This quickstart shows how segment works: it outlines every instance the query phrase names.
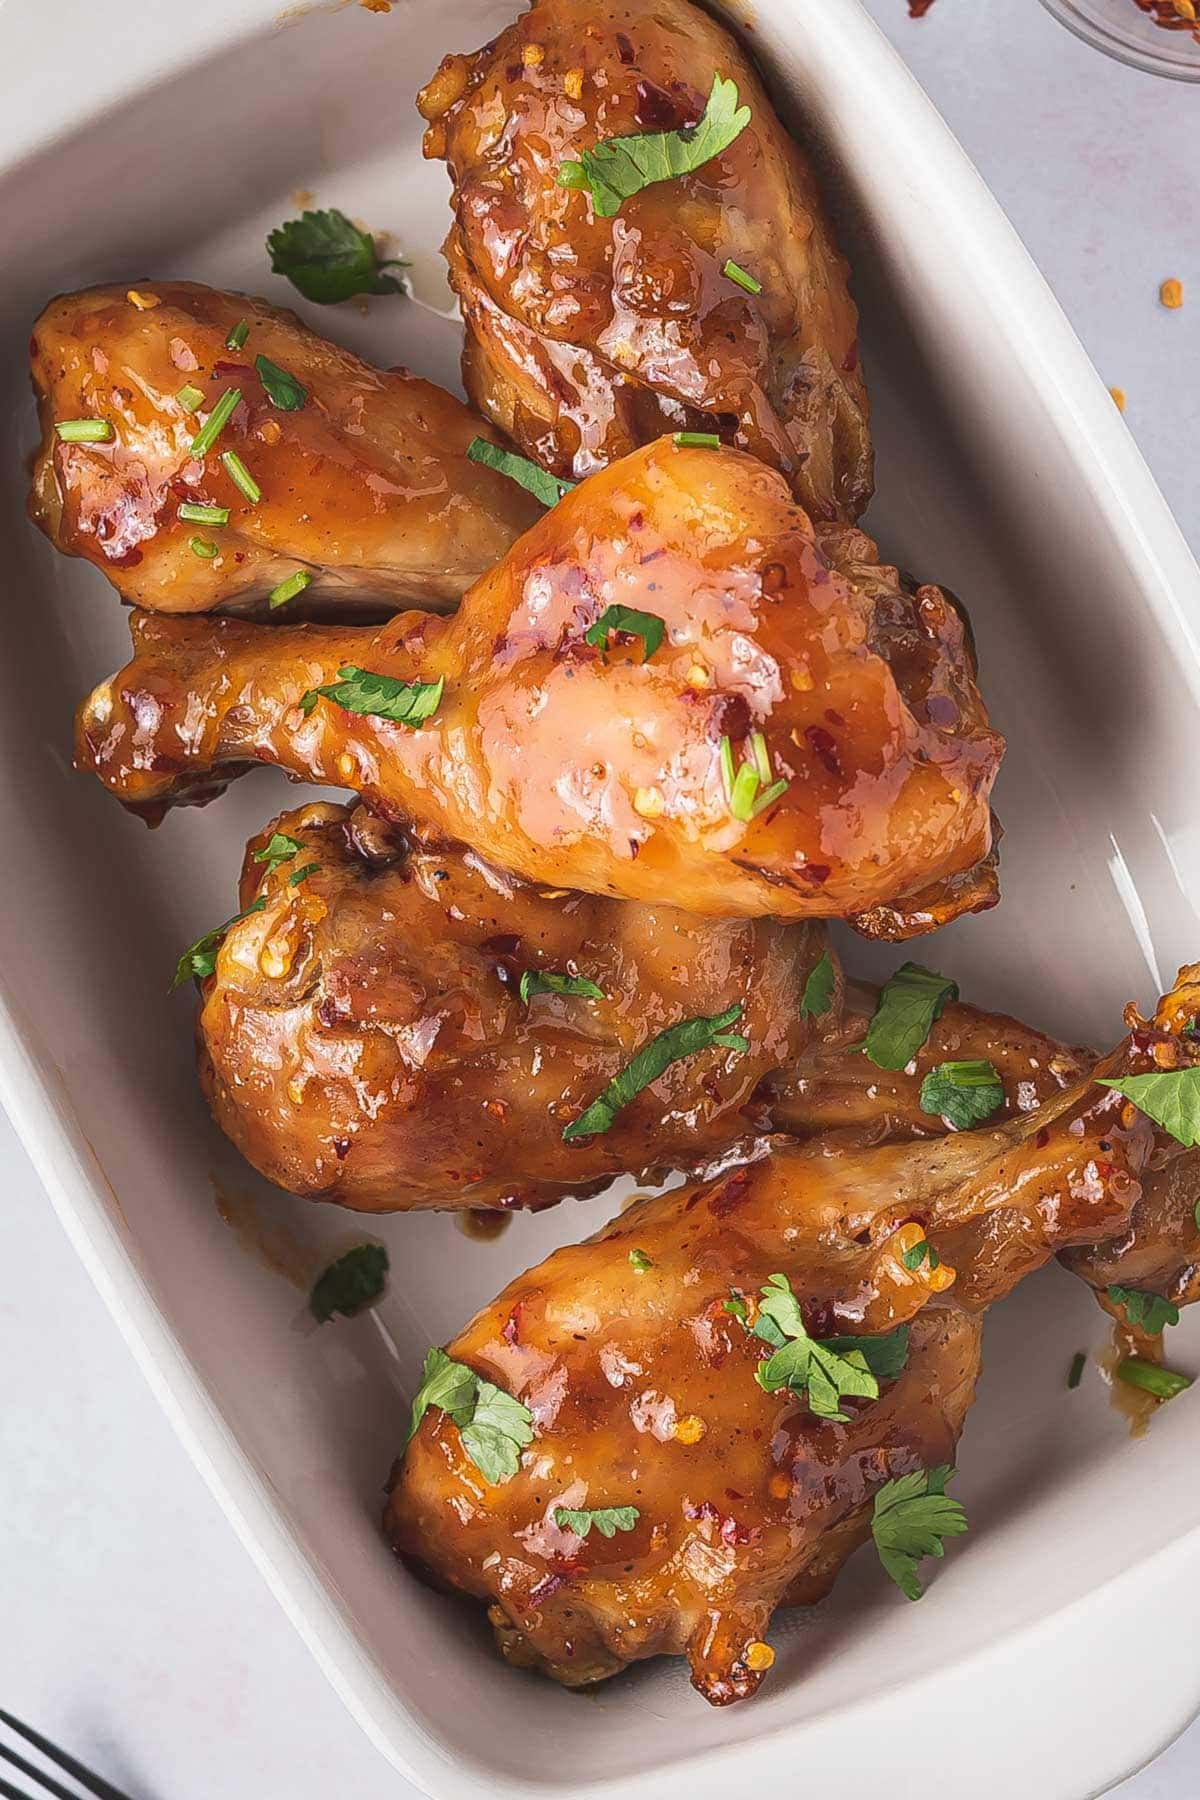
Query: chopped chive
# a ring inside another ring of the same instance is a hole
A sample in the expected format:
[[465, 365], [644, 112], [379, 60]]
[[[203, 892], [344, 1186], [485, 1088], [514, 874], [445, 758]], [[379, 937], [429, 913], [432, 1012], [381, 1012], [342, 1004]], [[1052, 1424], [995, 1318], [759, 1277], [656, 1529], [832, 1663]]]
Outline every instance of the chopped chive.
[[762, 284], [730, 258], [724, 263], [722, 272], [725, 277], [752, 295], [756, 295], [762, 292]]
[[181, 521], [223, 526], [229, 523], [230, 509], [219, 505], [186, 502], [179, 505], [178, 517]]
[[754, 804], [760, 784], [758, 773], [751, 763], [743, 763], [735, 776], [730, 797], [730, 811], [736, 819], [744, 822], [752, 819]]
[[721, 448], [721, 441], [719, 435], [712, 433], [682, 431], [674, 434], [674, 443], [679, 447]]
[[261, 489], [238, 454], [233, 451], [227, 451], [221, 454], [221, 461], [230, 477], [245, 497], [253, 503], [257, 503], [261, 498]]
[[237, 322], [230, 331], [225, 341], [225, 347], [231, 350], [239, 350], [244, 346], [249, 334], [249, 323], [244, 319]]
[[313, 578], [309, 570], [303, 569], [296, 571], [290, 576], [281, 581], [270, 593], [268, 597], [269, 608], [274, 609], [283, 605], [307, 588]]
[[1124, 1358], [1118, 1365], [1116, 1372], [1119, 1379], [1163, 1401], [1171, 1399], [1192, 1385], [1191, 1378], [1143, 1358], [1132, 1356]]
[[202, 404], [204, 397], [203, 390], [189, 384], [179, 390], [176, 397], [185, 412], [191, 414]]
[[1073, 1357], [1067, 1380], [1067, 1386], [1070, 1391], [1079, 1387], [1082, 1376], [1087, 1360], [1086, 1352], [1077, 1352]]
[[720, 765], [725, 794], [727, 801], [732, 799], [735, 772], [733, 747], [730, 739], [727, 735], [722, 737], [720, 747]]
[[751, 813], [752, 818], [757, 817], [768, 808], [787, 791], [791, 784], [789, 780], [780, 778], [759, 794], [754, 802]]
[[216, 557], [220, 550], [216, 543], [196, 535], [189, 540], [189, 547], [194, 554], [206, 560], [210, 560]]
[[287, 885], [294, 887], [320, 869], [321, 865], [315, 861], [289, 875], [287, 879]]
[[61, 441], [72, 443], [96, 443], [112, 441], [115, 435], [111, 422], [101, 419], [75, 419], [56, 423], [55, 430]]
[[194, 438], [190, 447], [190, 455], [194, 458], [203, 457], [213, 445], [242, 398], [241, 390], [235, 387], [226, 390], [215, 403], [206, 421]]
[[752, 760], [761, 784], [768, 784], [771, 779], [771, 765], [765, 737], [762, 732], [757, 730], [751, 733], [750, 742]]

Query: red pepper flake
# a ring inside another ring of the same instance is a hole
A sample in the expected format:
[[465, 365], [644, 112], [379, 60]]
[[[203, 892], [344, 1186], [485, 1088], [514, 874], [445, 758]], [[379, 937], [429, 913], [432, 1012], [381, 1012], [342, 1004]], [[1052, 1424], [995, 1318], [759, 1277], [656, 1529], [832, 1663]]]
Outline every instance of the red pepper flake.
[[918, 19], [923, 18], [929, 12], [934, 0], [909, 0], [909, 18]]
[[[857, 369], [859, 356], [859, 348], [857, 337], [851, 343], [841, 363], [842, 372], [851, 373]], [[912, 16], [921, 16], [919, 13]]]
[[836, 741], [830, 732], [822, 726], [812, 725], [805, 729], [804, 737], [814, 755], [831, 775], [840, 778], [843, 773], [837, 751]]

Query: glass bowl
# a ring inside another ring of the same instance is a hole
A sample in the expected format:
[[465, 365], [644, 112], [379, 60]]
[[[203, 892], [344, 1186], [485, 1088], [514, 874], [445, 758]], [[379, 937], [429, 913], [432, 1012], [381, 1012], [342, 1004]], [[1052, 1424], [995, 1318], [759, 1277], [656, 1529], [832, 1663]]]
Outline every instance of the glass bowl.
[[[1175, 25], [1169, 0], [1083, 0], [1041, 0], [1048, 11], [1077, 36], [1120, 61], [1148, 72], [1180, 80], [1200, 81], [1200, 2], [1196, 6], [1198, 21], [1192, 28], [1182, 16]], [[1161, 24], [1154, 14], [1165, 15], [1172, 23]]]

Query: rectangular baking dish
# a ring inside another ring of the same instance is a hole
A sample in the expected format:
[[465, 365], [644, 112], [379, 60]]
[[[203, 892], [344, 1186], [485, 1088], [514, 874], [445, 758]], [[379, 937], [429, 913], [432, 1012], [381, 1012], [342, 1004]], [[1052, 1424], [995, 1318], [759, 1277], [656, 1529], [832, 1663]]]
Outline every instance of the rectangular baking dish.
[[[321, 1330], [306, 1327], [299, 1278], [363, 1235], [352, 1218], [287, 1200], [257, 1183], [209, 1126], [192, 1076], [189, 996], [165, 993], [178, 949], [230, 910], [243, 840], [288, 798], [282, 781], [263, 771], [206, 812], [175, 815], [153, 836], [68, 767], [71, 709], [126, 653], [122, 613], [94, 570], [58, 559], [24, 522], [24, 458], [34, 439], [25, 350], [31, 322], [49, 293], [91, 282], [182, 275], [296, 300], [266, 266], [265, 231], [297, 208], [298, 188], [396, 235], [420, 299], [307, 312], [316, 327], [373, 357], [455, 384], [458, 339], [435, 253], [446, 221], [444, 169], [421, 162], [413, 93], [448, 48], [473, 48], [506, 23], [513, 0], [406, 0], [387, 15], [351, 6], [275, 18], [276, 0], [225, 0], [188, 12], [135, 0], [111, 10], [14, 0], [0, 17], [0, 62], [24, 78], [0, 120], [0, 205], [12, 245], [0, 307], [6, 600], [0, 668], [5, 876], [0, 892], [0, 1090], [70, 1234], [182, 1436], [285, 1607], [354, 1713], [397, 1767], [438, 1800], [749, 1795], [773, 1782], [879, 1800], [927, 1795], [931, 1760], [974, 1800], [1085, 1800], [1157, 1750], [1200, 1704], [1186, 1594], [1200, 1575], [1200, 1442], [1183, 1399], [1135, 1443], [1096, 1378], [1068, 1397], [1063, 1376], [1074, 1349], [1104, 1344], [1098, 1312], [1056, 1268], [1029, 1283], [989, 1321], [983, 1388], [962, 1442], [960, 1488], [974, 1525], [914, 1608], [861, 1556], [820, 1609], [776, 1620], [779, 1662], [759, 1700], [718, 1713], [704, 1708], [676, 1666], [647, 1667], [583, 1699], [502, 1666], [479, 1617], [421, 1589], [394, 1563], [377, 1534], [380, 1494], [424, 1348], [445, 1338], [517, 1269], [602, 1220], [612, 1198], [520, 1220], [496, 1243], [471, 1242], [448, 1217], [370, 1221], [392, 1248], [393, 1287], [378, 1315]], [[1114, 1038], [1126, 999], [1148, 1000], [1200, 943], [1194, 757], [1200, 730], [1200, 574], [1115, 409], [1041, 278], [956, 143], [856, 0], [762, 0], [734, 13], [786, 111], [812, 135], [854, 266], [878, 439], [880, 496], [869, 522], [894, 559], [962, 594], [976, 622], [985, 690], [1011, 745], [997, 800], [1006, 828], [1000, 911], [956, 926], [919, 951], [981, 1004], [1002, 1005], [1078, 1041]], [[901, 957], [851, 947], [854, 967], [888, 969]], [[1200, 1340], [1186, 1324], [1171, 1342], [1185, 1362]]]

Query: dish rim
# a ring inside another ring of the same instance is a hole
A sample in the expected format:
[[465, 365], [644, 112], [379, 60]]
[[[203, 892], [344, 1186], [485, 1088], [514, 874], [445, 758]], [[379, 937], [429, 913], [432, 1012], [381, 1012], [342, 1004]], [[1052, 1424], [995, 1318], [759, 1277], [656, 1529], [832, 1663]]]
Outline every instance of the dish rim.
[[[386, 1757], [423, 1791], [453, 1800], [508, 1799], [554, 1791], [561, 1800], [610, 1800], [631, 1784], [621, 1777], [554, 1790], [537, 1781], [510, 1781], [480, 1760], [455, 1764], [417, 1724], [357, 1639], [330, 1586], [322, 1582], [270, 1494], [269, 1484], [240, 1444], [151, 1292], [110, 1214], [106, 1178], [73, 1113], [66, 1083], [41, 1052], [36, 1025], [20, 1017], [0, 977], [0, 1096], [69, 1236], [176, 1431], [268, 1583], [344, 1702]], [[939, 171], [935, 203], [968, 248], [987, 260], [1005, 304], [997, 312], [1017, 358], [1037, 379], [1051, 420], [1119, 540], [1121, 555], [1140, 559], [1139, 590], [1166, 630], [1187, 645], [1186, 676], [1200, 701], [1200, 572], [1145, 463], [1049, 288], [964, 151], [860, 0], [761, 0], [770, 10], [793, 15], [801, 2], [824, 17], [823, 29], [840, 34], [884, 104], [927, 140], [920, 162]], [[1006, 1688], [1019, 1695], [1022, 1659], [1030, 1640], [1104, 1601], [1134, 1607], [1145, 1620], [1152, 1577], [1186, 1553], [1200, 1570], [1200, 1521], [1194, 1530], [1106, 1583], [961, 1660], [951, 1680], [986, 1681], [996, 1697]], [[728, 1790], [729, 1757], [747, 1762], [781, 1741], [830, 1728], [821, 1717], [799, 1727], [777, 1726], [749, 1743], [727, 1745], [641, 1776], [638, 1791], [664, 1795], [686, 1776], [697, 1796]], [[230, 46], [270, 25], [275, 16], [274, 0], [244, 0], [235, 25], [214, 18], [207, 47]], [[877, 1720], [896, 1707], [909, 1708], [939, 1682], [939, 1712], [945, 1704], [947, 1675], [936, 1670], [865, 1704], [861, 1716]], [[54, 131], [15, 131], [0, 149], [0, 166], [9, 173], [47, 148]], [[1187, 1722], [1173, 1697], [1172, 1725], [1134, 1753], [1138, 1767]], [[93, 122], [100, 108], [70, 118], [71, 135]], [[1189, 1714], [1200, 1697], [1199, 1679], [1186, 1688]], [[1131, 1772], [1128, 1762], [1103, 1778], [1107, 1786]], [[154, 84], [171, 72], [157, 65], [145, 73]], [[180, 50], [178, 64], [197, 54], [194, 40]]]

